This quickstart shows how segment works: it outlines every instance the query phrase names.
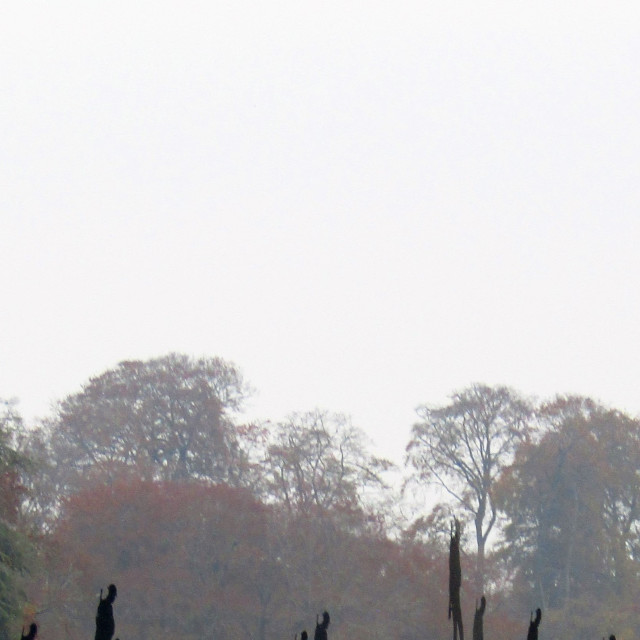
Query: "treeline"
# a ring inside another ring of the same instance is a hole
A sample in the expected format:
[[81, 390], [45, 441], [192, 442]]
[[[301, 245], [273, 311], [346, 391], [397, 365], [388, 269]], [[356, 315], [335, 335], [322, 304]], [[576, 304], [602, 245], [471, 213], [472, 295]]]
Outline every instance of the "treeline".
[[[4, 403], [0, 419], [0, 637], [12, 637], [37, 618], [41, 640], [85, 639], [93, 633], [92, 614], [101, 584], [118, 583], [118, 637], [179, 637], [184, 640], [253, 638], [259, 640], [292, 637], [307, 625], [309, 613], [331, 609], [333, 637], [414, 639], [452, 635], [447, 615], [449, 526], [454, 515], [462, 524], [462, 612], [468, 629], [480, 596], [487, 596], [484, 636], [491, 640], [524, 637], [529, 612], [539, 607], [546, 613], [543, 637], [598, 638], [614, 633], [623, 640], [639, 637], [640, 541], [640, 424], [638, 420], [587, 398], [561, 396], [537, 403], [508, 388], [474, 385], [452, 394], [446, 406], [420, 405], [409, 440], [403, 469], [373, 455], [364, 434], [345, 417], [318, 410], [292, 415], [281, 423], [243, 423], [242, 409], [251, 392], [235, 365], [219, 358], [196, 359], [172, 354], [148, 361], [125, 362], [89, 381], [36, 424], [24, 425], [16, 403]], [[402, 513], [403, 496], [436, 484], [447, 499], [412, 519]], [[402, 475], [402, 488], [390, 484], [389, 474]]]

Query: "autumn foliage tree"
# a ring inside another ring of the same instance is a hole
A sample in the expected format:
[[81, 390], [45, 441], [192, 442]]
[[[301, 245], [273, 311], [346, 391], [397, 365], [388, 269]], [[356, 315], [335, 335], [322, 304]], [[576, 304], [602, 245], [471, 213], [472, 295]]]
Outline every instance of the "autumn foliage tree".
[[61, 588], [63, 581], [57, 580], [55, 593], [42, 593], [42, 607], [50, 612], [45, 618], [48, 640], [79, 640], [90, 636], [99, 587], [115, 581], [120, 591], [115, 613], [119, 637], [179, 637], [184, 640], [214, 637], [224, 640], [245, 637], [266, 640], [290, 636], [313, 624], [315, 613], [330, 608], [333, 623], [342, 635], [358, 640], [391, 637], [412, 639], [418, 630], [434, 636], [441, 635], [446, 623], [424, 605], [425, 599], [447, 601], [442, 577], [446, 562], [444, 554], [415, 541], [394, 542], [379, 532], [355, 532], [336, 527], [318, 528], [316, 519], [301, 515], [292, 519], [278, 507], [261, 504], [245, 489], [194, 482], [157, 481], [128, 479], [79, 492], [64, 502], [59, 524], [51, 538], [50, 573], [67, 576], [67, 591]]
[[218, 358], [203, 358], [196, 360], [181, 354], [170, 355], [146, 361], [126, 361], [98, 376], [90, 379], [80, 392], [71, 395], [60, 402], [53, 417], [46, 425], [59, 485], [72, 490], [93, 478], [110, 479], [134, 469], [137, 474], [149, 478], [167, 480], [203, 479], [235, 485], [242, 485], [245, 459], [234, 418], [241, 407], [248, 390], [236, 366]]
[[[271, 612], [261, 607], [259, 593], [264, 573], [270, 571], [270, 563], [275, 562], [267, 552], [267, 530], [266, 509], [245, 490], [221, 485], [127, 479], [79, 492], [65, 501], [61, 518], [52, 540], [56, 550], [55, 563], [73, 569], [80, 596], [63, 619], [51, 621], [50, 637], [89, 637], [98, 589], [112, 582], [120, 586], [117, 607], [118, 634], [124, 637], [179, 637], [185, 640], [212, 636], [217, 638], [260, 637], [257, 630]], [[272, 580], [269, 586], [277, 592], [277, 580]], [[73, 628], [62, 629], [72, 618]]]
[[633, 603], [639, 592], [638, 576], [640, 568], [638, 551], [640, 516], [638, 505], [640, 454], [640, 423], [621, 412], [609, 409], [587, 398], [559, 397], [541, 407], [539, 417], [546, 430], [538, 442], [523, 443], [518, 449], [513, 465], [506, 469], [496, 488], [496, 499], [508, 519], [504, 530], [505, 548], [518, 571], [515, 586], [524, 592], [533, 593], [540, 604], [550, 611], [549, 626], [558, 635], [578, 637], [591, 631], [606, 634], [605, 621], [614, 622], [621, 628], [638, 625], [630, 622], [635, 610]]

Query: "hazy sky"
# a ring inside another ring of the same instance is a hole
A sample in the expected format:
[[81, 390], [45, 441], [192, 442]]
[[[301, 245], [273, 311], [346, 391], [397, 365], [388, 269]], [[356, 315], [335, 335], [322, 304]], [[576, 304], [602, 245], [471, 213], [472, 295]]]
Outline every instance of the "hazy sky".
[[474, 382], [505, 383], [526, 394], [583, 393], [635, 414], [640, 412], [640, 5], [636, 2], [269, 2], [124, 2], [7, 2], [0, 13], [0, 397], [18, 397], [25, 417], [46, 414], [50, 402], [78, 390], [86, 380], [125, 359], [156, 357], [172, 351], [221, 357], [235, 362], [258, 391], [248, 414], [277, 420], [292, 411], [318, 407], [349, 414], [387, 454], [399, 459], [419, 403], [443, 403], [450, 392]]

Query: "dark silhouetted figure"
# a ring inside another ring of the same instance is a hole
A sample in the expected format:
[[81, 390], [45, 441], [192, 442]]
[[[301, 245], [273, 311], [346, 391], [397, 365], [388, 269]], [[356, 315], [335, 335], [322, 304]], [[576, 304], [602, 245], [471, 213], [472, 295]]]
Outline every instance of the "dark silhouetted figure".
[[301, 634], [301, 640], [308, 640], [308, 635], [306, 631], [307, 630], [303, 630]]
[[95, 640], [111, 640], [115, 630], [115, 625], [113, 613], [113, 603], [117, 596], [117, 590], [115, 584], [110, 584], [108, 588], [108, 593], [106, 597], [102, 599], [102, 588], [100, 594], [100, 598], [96, 616], [96, 627]]
[[527, 640], [538, 640], [538, 628], [540, 624], [541, 620], [541, 610], [539, 607], [536, 611], [535, 620], [532, 613], [531, 615], [528, 633], [527, 636]]
[[314, 640], [327, 640], [328, 637], [327, 632], [328, 627], [330, 623], [330, 617], [328, 612], [324, 611], [322, 615], [322, 620], [320, 623], [317, 615], [316, 626], [314, 636]]
[[483, 616], [485, 611], [486, 605], [486, 599], [483, 595], [480, 600], [480, 607], [478, 608], [476, 601], [476, 610], [474, 615], [473, 630], [473, 640], [483, 640]]
[[21, 636], [21, 640], [33, 640], [36, 638], [37, 634], [37, 624], [35, 623], [31, 623], [28, 633], [25, 636], [24, 632], [24, 628]]
[[460, 559], [460, 523], [455, 517], [451, 527], [449, 566], [449, 605], [448, 616], [450, 620], [453, 616], [453, 640], [457, 640], [459, 635], [460, 640], [464, 640], [460, 595], [460, 591], [462, 579]]

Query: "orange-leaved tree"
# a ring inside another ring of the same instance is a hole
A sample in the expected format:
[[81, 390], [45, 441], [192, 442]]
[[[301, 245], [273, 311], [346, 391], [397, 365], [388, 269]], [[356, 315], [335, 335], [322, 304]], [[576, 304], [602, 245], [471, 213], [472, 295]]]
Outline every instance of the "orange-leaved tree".
[[117, 634], [124, 637], [179, 637], [184, 640], [205, 637], [234, 638], [246, 635], [258, 636], [257, 631], [270, 613], [260, 598], [265, 579], [271, 580], [270, 587], [277, 592], [277, 572], [270, 570], [271, 559], [266, 547], [268, 541], [266, 508], [256, 501], [247, 490], [218, 485], [129, 479], [79, 492], [65, 501], [58, 526], [53, 535], [57, 566], [71, 569], [79, 596], [74, 603], [69, 602], [58, 620], [52, 620], [48, 638], [85, 637], [91, 632], [99, 589], [114, 581], [119, 589], [116, 611]]

